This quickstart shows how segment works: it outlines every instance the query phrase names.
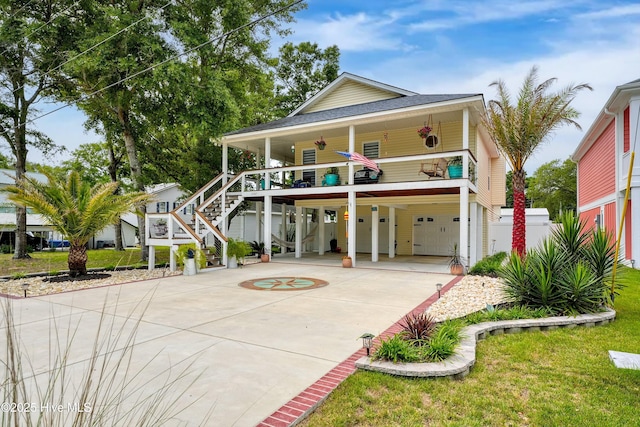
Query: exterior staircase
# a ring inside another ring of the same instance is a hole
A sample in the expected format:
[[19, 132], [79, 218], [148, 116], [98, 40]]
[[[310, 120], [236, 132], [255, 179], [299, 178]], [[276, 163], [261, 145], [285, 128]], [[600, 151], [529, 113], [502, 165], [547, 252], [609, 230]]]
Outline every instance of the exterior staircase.
[[[241, 188], [243, 174], [239, 174], [228, 181], [225, 185], [221, 184], [223, 175], [219, 175], [200, 189], [170, 213], [172, 220], [179, 226], [175, 234], [191, 240], [203, 250], [207, 258], [207, 265], [226, 264], [226, 248], [227, 238], [220, 230], [220, 225], [236, 216], [244, 199], [239, 193]], [[233, 191], [237, 194], [228, 194]]]

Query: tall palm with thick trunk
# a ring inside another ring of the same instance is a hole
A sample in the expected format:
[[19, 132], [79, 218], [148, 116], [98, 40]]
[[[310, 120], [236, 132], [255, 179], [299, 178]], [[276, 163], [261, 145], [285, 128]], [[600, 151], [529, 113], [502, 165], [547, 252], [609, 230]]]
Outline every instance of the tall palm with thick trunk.
[[514, 207], [512, 241], [512, 249], [522, 256], [526, 252], [525, 197], [525, 163], [531, 156], [552, 133], [563, 125], [572, 125], [581, 130], [576, 120], [580, 113], [570, 105], [577, 93], [584, 89], [592, 90], [588, 84], [570, 85], [556, 92], [549, 93], [549, 89], [557, 78], [551, 78], [538, 84], [538, 70], [534, 65], [529, 72], [522, 85], [514, 104], [503, 80], [494, 81], [490, 86], [495, 86], [497, 91], [497, 99], [490, 101], [482, 120], [489, 134], [509, 163], [513, 172], [512, 184], [514, 201]]
[[72, 171], [66, 179], [60, 179], [48, 172], [44, 172], [48, 179], [46, 184], [25, 177], [18, 181], [16, 185], [5, 188], [10, 200], [31, 208], [45, 218], [50, 225], [70, 242], [68, 264], [71, 276], [86, 275], [87, 252], [86, 246], [91, 238], [109, 225], [119, 221], [119, 216], [149, 201], [150, 196], [140, 192], [124, 194], [113, 194], [119, 183], [113, 182], [92, 186], [82, 181], [78, 172]]

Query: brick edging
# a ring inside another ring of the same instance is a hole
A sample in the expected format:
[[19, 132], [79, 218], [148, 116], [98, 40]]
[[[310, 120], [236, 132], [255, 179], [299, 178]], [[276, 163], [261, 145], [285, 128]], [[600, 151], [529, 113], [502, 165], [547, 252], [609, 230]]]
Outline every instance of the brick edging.
[[[330, 371], [268, 417], [258, 424], [258, 427], [282, 427], [295, 426], [303, 420], [325, 401], [331, 392], [350, 375], [356, 371], [356, 361], [366, 356], [365, 349], [360, 349]], [[374, 339], [374, 343], [379, 343], [381, 339], [397, 333], [400, 329], [399, 320]], [[410, 311], [423, 312], [438, 299], [437, 292]], [[445, 293], [461, 280], [463, 276], [457, 276], [443, 287], [441, 293]]]

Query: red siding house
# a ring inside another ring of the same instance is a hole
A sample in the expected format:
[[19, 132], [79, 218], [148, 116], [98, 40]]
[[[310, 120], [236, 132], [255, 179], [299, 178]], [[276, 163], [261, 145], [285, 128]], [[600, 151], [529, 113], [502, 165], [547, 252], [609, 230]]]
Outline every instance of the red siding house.
[[[614, 91], [574, 152], [571, 158], [578, 164], [578, 210], [581, 217], [585, 219], [591, 227], [601, 226], [617, 237], [618, 230], [623, 209], [631, 152], [638, 151], [640, 116], [640, 79], [617, 87]], [[631, 188], [621, 241], [621, 256], [628, 261], [640, 259], [640, 228], [633, 224], [640, 224], [640, 209], [634, 211], [632, 201], [640, 199], [640, 158], [636, 158], [631, 173]]]

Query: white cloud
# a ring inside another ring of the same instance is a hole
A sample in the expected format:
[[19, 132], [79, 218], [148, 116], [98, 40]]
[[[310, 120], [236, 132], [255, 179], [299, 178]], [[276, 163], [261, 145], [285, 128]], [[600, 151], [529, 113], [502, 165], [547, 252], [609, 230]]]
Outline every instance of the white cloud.
[[629, 4], [631, 5], [617, 6], [610, 8], [592, 12], [583, 13], [576, 15], [575, 19], [585, 19], [596, 20], [612, 18], [626, 17], [630, 17], [630, 15], [636, 15], [640, 14], [640, 4]]
[[404, 49], [408, 48], [400, 37], [393, 34], [396, 30], [395, 18], [388, 16], [375, 17], [363, 12], [351, 15], [337, 15], [319, 20], [299, 20], [295, 27], [295, 40], [312, 40], [322, 47], [337, 44], [342, 52], [357, 51], [374, 51]]

